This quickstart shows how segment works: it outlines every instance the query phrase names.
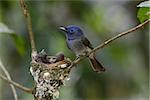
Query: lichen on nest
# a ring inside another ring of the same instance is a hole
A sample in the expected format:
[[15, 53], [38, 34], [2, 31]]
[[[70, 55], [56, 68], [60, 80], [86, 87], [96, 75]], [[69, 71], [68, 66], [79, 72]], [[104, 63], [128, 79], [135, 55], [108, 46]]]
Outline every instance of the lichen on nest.
[[62, 53], [55, 56], [48, 56], [43, 50], [38, 54], [36, 54], [32, 55], [32, 59], [31, 64], [30, 71], [34, 79], [35, 83], [35, 90], [34, 92], [35, 100], [53, 100], [59, 97], [59, 88], [63, 85], [65, 84], [63, 83], [69, 79], [69, 75], [70, 73], [71, 67], [68, 67], [72, 64], [71, 63], [70, 59], [66, 58]]

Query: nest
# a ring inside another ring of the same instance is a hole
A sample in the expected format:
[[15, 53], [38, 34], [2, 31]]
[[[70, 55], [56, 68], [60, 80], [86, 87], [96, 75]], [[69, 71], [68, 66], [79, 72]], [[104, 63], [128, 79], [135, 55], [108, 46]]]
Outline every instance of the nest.
[[59, 89], [63, 84], [64, 86], [65, 80], [66, 82], [69, 78], [69, 74], [70, 74], [71, 67], [68, 67], [71, 65], [71, 61], [62, 54], [61, 54], [54, 56], [49, 56], [43, 51], [42, 50], [39, 54], [35, 53], [37, 54], [32, 55], [32, 60], [31, 64], [30, 71], [34, 79], [35, 83], [35, 87], [34, 94], [35, 100], [53, 100], [59, 97]]

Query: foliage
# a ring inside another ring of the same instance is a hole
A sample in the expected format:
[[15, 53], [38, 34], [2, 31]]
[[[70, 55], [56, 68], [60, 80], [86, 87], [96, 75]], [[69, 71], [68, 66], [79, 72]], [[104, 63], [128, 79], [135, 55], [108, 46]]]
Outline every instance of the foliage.
[[136, 7], [140, 7], [138, 11], [137, 16], [141, 23], [148, 19], [150, 19], [150, 1], [146, 1], [141, 3]]
[[15, 33], [14, 31], [10, 29], [5, 25], [2, 23], [0, 23], [0, 33], [4, 33], [3, 34], [11, 36], [14, 41], [16, 47], [19, 53], [19, 54], [23, 56], [25, 52], [25, 42], [23, 38]]

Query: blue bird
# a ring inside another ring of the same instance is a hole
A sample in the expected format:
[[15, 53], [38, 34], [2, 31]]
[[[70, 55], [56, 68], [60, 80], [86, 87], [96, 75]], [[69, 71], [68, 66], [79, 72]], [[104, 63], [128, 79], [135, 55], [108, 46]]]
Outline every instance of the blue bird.
[[[66, 27], [62, 26], [61, 25], [60, 30], [64, 31], [66, 34], [66, 39], [67, 45], [70, 50], [75, 53], [77, 57], [78, 57], [88, 54], [93, 48], [91, 44], [87, 38], [85, 37], [83, 32], [80, 28], [80, 27], [74, 25], [70, 25]], [[105, 70], [105, 69], [98, 61], [95, 56], [95, 53], [91, 53], [93, 54], [90, 54], [88, 58], [89, 58], [89, 60], [91, 63], [93, 70], [97, 72], [104, 72]]]

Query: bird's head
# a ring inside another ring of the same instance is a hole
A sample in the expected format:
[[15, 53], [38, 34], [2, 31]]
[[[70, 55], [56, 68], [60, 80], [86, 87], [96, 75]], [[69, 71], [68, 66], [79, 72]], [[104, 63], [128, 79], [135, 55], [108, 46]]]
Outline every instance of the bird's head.
[[80, 27], [74, 25], [70, 25], [66, 27], [62, 26], [61, 25], [60, 30], [64, 31], [66, 34], [67, 39], [72, 40], [78, 38], [83, 35], [83, 33], [81, 29], [80, 28]]

